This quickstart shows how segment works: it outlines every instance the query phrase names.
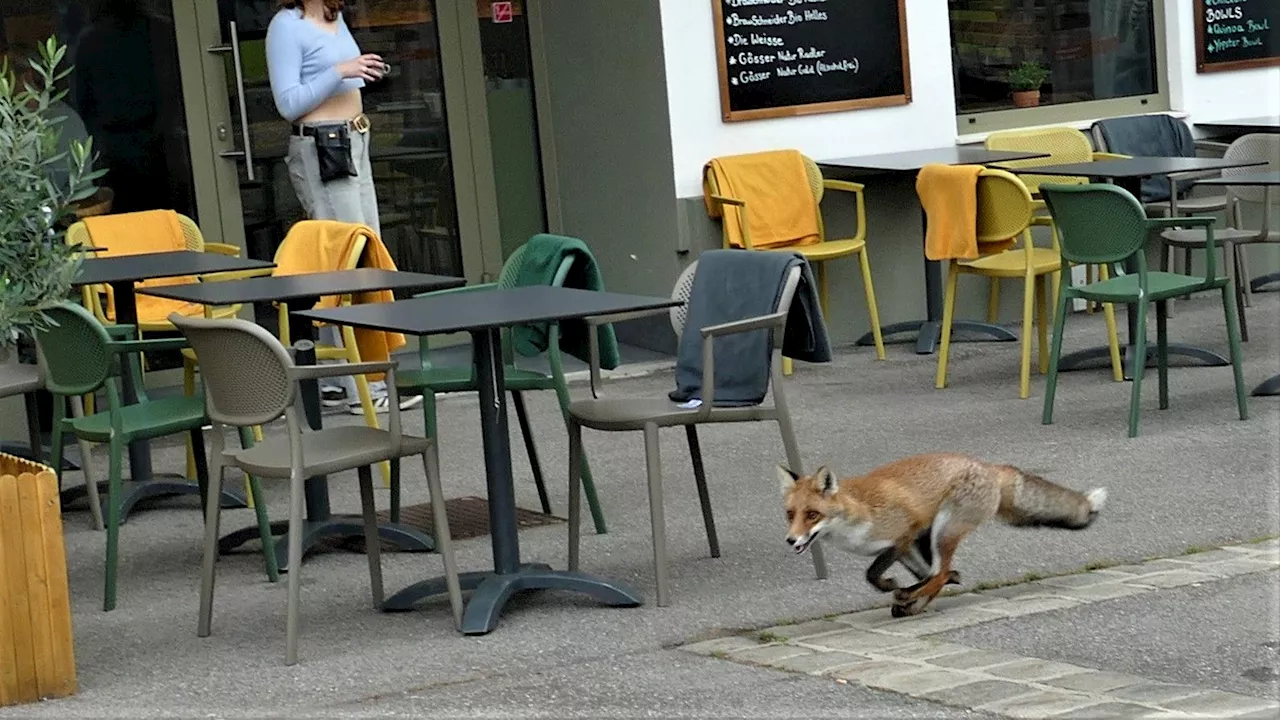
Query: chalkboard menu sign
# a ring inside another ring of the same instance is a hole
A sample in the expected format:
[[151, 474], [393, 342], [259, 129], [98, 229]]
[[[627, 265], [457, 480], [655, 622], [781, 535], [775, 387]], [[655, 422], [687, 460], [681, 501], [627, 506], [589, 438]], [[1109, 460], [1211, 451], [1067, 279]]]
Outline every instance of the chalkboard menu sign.
[[1280, 0], [1194, 0], [1196, 16], [1197, 71], [1201, 73], [1280, 65]]
[[713, 0], [722, 114], [725, 121], [750, 120], [906, 104], [912, 100], [904, 0]]

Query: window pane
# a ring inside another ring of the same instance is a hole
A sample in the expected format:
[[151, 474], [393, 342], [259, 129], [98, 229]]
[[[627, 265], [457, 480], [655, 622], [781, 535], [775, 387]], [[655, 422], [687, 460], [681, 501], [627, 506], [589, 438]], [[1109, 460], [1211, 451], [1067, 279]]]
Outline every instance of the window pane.
[[1009, 74], [1015, 67], [1030, 62], [1046, 71], [1038, 103], [1042, 105], [1070, 103], [1155, 94], [1157, 89], [1152, 0], [953, 0], [949, 1], [956, 101], [961, 114], [1014, 108]]

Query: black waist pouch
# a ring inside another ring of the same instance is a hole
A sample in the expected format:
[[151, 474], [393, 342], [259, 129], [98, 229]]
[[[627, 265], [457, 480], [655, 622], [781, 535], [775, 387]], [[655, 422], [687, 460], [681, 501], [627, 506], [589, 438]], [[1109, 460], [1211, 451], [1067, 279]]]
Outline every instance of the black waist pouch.
[[348, 177], [354, 177], [358, 175], [352, 156], [351, 138], [346, 124], [314, 126], [314, 137], [321, 182], [326, 183]]

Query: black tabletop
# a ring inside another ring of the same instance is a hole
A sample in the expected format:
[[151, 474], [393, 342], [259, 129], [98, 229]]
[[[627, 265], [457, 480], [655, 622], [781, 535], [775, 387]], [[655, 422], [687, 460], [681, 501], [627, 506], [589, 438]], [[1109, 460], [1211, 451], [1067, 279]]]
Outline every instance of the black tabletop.
[[1019, 168], [1008, 168], [1011, 173], [1024, 174], [1102, 178], [1141, 178], [1178, 173], [1260, 165], [1266, 164], [1266, 160], [1229, 160], [1221, 158], [1181, 157], [1134, 157], [1126, 159], [1104, 160], [1090, 162]]
[[79, 272], [72, 285], [107, 284], [189, 275], [269, 268], [274, 267], [274, 263], [211, 253], [184, 251], [88, 258], [84, 259]]
[[446, 294], [433, 297], [414, 298], [390, 303], [369, 304], [326, 310], [298, 311], [299, 316], [334, 324], [397, 332], [418, 336], [497, 328], [537, 322], [572, 319], [640, 310], [657, 309], [678, 305], [679, 301], [666, 298], [543, 286], [537, 286], [473, 293]]
[[358, 268], [331, 272], [261, 277], [238, 280], [196, 283], [180, 285], [139, 288], [138, 293], [171, 299], [209, 305], [313, 299], [318, 297], [385, 290], [437, 290], [465, 285], [465, 278], [409, 272], [390, 271], [372, 268]]
[[1197, 180], [1194, 184], [1208, 185], [1229, 186], [1233, 185], [1242, 186], [1248, 185], [1255, 186], [1280, 185], [1280, 171], [1266, 171], [1261, 172], [1242, 174], [1236, 174], [1220, 177]]
[[1203, 127], [1237, 129], [1250, 129], [1274, 132], [1280, 132], [1280, 115], [1275, 116], [1264, 116], [1196, 122], [1196, 126]]
[[959, 165], [966, 164], [978, 165], [1001, 162], [1047, 157], [1047, 153], [1028, 151], [995, 151], [973, 146], [947, 146], [940, 148], [861, 156], [820, 161], [818, 165], [851, 169], [891, 171], [917, 171], [929, 164]]

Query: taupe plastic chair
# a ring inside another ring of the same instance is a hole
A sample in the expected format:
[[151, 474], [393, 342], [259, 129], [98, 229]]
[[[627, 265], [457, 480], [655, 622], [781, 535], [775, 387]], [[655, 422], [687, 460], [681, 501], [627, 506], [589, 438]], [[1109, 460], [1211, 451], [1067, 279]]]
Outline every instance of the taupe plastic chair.
[[[29, 399], [36, 392], [44, 387], [43, 371], [41, 365], [21, 364], [15, 356], [10, 362], [0, 363], [0, 399], [23, 395]], [[90, 444], [78, 438], [81, 460], [80, 464], [85, 480], [93, 528], [100, 531], [104, 529], [99, 490], [90, 468]], [[36, 419], [32, 413], [33, 409], [28, 404], [29, 440], [32, 459], [42, 463], [42, 441]], [[77, 396], [69, 399], [73, 418], [83, 418], [83, 399]]]
[[[381, 609], [383, 591], [371, 468], [374, 464], [414, 455], [422, 455], [434, 517], [436, 547], [442, 557], [455, 626], [460, 629], [463, 606], [434, 445], [431, 439], [402, 435], [393, 361], [297, 366], [280, 341], [260, 326], [240, 319], [214, 320], [173, 315], [169, 319], [187, 338], [201, 365], [208, 415], [213, 426], [200, 605], [198, 636], [210, 636], [215, 569], [217, 561], [221, 486], [225, 467], [235, 467], [262, 478], [289, 478], [290, 484], [289, 555], [286, 665], [297, 663], [304, 492], [305, 479], [357, 469], [374, 608]], [[350, 374], [386, 373], [390, 398], [388, 430], [365, 426], [341, 426], [302, 432], [298, 381]], [[249, 449], [228, 452], [224, 447], [223, 428], [265, 425], [284, 415], [288, 435], [271, 437]]]
[[[605, 431], [643, 431], [644, 436], [658, 606], [668, 606], [670, 593], [658, 430], [663, 427], [685, 427], [711, 557], [721, 556], [718, 542], [697, 431], [698, 424], [777, 421], [790, 469], [802, 472], [801, 457], [782, 385], [782, 348], [786, 319], [801, 276], [801, 267], [792, 268], [774, 313], [702, 328], [702, 405], [688, 409], [666, 398], [603, 398], [599, 391], [601, 383], [595, 332], [590, 333], [592, 398], [570, 403], [569, 457], [570, 477], [569, 514], [569, 570], [577, 570], [579, 565], [582, 428]], [[773, 403], [742, 407], [714, 407], [714, 341], [716, 337], [768, 328], [774, 336], [769, 372]], [[697, 263], [686, 268], [676, 283], [671, 297], [684, 303], [670, 309], [670, 320], [678, 338], [683, 334]], [[589, 318], [591, 326], [622, 321], [650, 313], [644, 311]], [[811, 549], [816, 576], [822, 580], [828, 576], [822, 548], [816, 543]]]
[[[1237, 308], [1242, 341], [1248, 341], [1249, 335], [1244, 308], [1251, 305], [1251, 294], [1248, 270], [1243, 246], [1261, 243], [1280, 243], [1280, 229], [1274, 221], [1272, 208], [1268, 200], [1273, 191], [1265, 186], [1227, 186], [1227, 197], [1230, 214], [1230, 227], [1214, 229], [1214, 238], [1223, 250], [1226, 275], [1235, 285]], [[1280, 135], [1255, 133], [1242, 136], [1231, 143], [1224, 154], [1227, 160], [1262, 161], [1268, 165], [1222, 169], [1222, 178], [1280, 170]], [[1202, 228], [1167, 229], [1160, 234], [1165, 247], [1162, 251], [1162, 269], [1169, 269], [1172, 248], [1182, 248], [1184, 252], [1184, 272], [1190, 273], [1190, 254], [1193, 249], [1203, 250], [1206, 246], [1206, 231]], [[1244, 227], [1241, 214], [1242, 204], [1260, 206], [1262, 218], [1261, 226], [1256, 229]]]

